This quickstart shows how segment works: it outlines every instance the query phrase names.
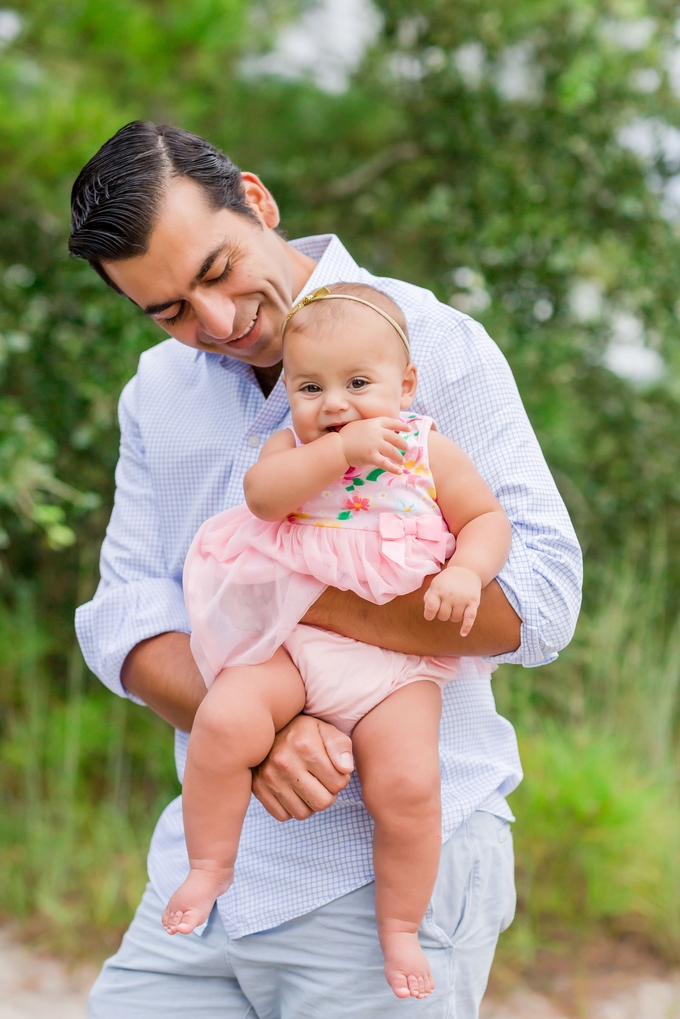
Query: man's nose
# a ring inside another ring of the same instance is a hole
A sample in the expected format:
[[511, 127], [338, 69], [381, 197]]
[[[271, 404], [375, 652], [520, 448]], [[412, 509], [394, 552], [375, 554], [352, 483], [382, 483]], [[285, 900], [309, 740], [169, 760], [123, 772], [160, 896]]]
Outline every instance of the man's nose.
[[222, 340], [230, 336], [234, 328], [236, 312], [236, 307], [233, 301], [225, 295], [214, 292], [194, 298], [193, 305], [201, 332], [210, 338]]

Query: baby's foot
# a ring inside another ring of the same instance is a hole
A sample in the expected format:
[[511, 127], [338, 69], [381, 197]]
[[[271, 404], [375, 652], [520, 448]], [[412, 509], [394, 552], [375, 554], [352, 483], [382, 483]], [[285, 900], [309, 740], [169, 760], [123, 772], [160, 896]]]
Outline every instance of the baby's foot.
[[233, 868], [214, 870], [207, 870], [192, 868], [186, 880], [172, 896], [163, 914], [162, 923], [165, 930], [171, 935], [176, 933], [189, 934], [208, 919], [216, 899], [227, 890], [233, 880]]
[[385, 960], [385, 973], [387, 981], [398, 998], [406, 998], [410, 996], [420, 999], [428, 997], [434, 989], [434, 979], [426, 957], [419, 943], [417, 933], [391, 932], [382, 932], [381, 943]]

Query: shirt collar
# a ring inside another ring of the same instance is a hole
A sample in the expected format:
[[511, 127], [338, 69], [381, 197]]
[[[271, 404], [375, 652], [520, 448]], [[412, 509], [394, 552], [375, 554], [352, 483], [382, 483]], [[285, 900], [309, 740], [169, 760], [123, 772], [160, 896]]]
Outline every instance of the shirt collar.
[[337, 236], [333, 234], [323, 234], [297, 239], [289, 242], [295, 249], [317, 260], [317, 265], [311, 276], [293, 301], [293, 305], [304, 296], [322, 286], [337, 282], [356, 280], [360, 272], [359, 267]]

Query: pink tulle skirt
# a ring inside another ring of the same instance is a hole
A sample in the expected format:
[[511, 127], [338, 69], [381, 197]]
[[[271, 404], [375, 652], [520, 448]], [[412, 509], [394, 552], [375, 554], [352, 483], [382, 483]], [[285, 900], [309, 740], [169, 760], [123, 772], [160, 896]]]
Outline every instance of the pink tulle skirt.
[[[379, 531], [313, 525], [294, 522], [264, 522], [253, 516], [245, 505], [224, 512], [206, 521], [200, 528], [188, 552], [184, 570], [184, 590], [192, 631], [191, 645], [195, 659], [208, 687], [226, 666], [258, 664], [268, 660], [287, 639], [305, 614], [327, 586], [350, 591], [375, 604], [384, 604], [395, 597], [419, 589], [425, 576], [439, 572], [440, 564], [417, 535], [403, 535], [403, 566], [385, 553]], [[447, 557], [454, 551], [454, 537], [447, 535]]]

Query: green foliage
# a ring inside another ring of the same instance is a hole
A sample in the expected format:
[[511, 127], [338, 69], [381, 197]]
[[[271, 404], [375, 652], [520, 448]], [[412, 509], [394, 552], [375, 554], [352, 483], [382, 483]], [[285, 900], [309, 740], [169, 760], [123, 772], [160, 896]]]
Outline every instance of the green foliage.
[[527, 778], [510, 799], [519, 823], [515, 826], [515, 847], [517, 863], [518, 918], [502, 950], [524, 964], [531, 962], [536, 946], [554, 944], [566, 938], [581, 945], [595, 931], [640, 936], [669, 958], [676, 958], [680, 947], [680, 861], [677, 853], [680, 825], [678, 803], [662, 773], [647, 774], [616, 740], [591, 730], [576, 731], [551, 725], [519, 742]]
[[[661, 878], [678, 883], [666, 848], [677, 835], [678, 593], [680, 587], [678, 266], [680, 238], [677, 222], [664, 214], [665, 186], [680, 168], [661, 148], [642, 159], [622, 143], [630, 124], [680, 127], [680, 104], [672, 86], [676, 8], [666, 0], [457, 0], [378, 0], [384, 29], [344, 94], [323, 94], [309, 81], [245, 78], [238, 70], [243, 53], [268, 48], [277, 27], [306, 5], [300, 0], [112, 0], [16, 0], [23, 31], [0, 49], [0, 539], [2, 545], [0, 691], [5, 717], [0, 759], [3, 797], [1, 909], [69, 918], [62, 930], [89, 932], [124, 923], [144, 875], [142, 857], [152, 815], [173, 791], [167, 731], [144, 712], [112, 701], [84, 671], [71, 634], [73, 608], [93, 593], [98, 550], [110, 508], [117, 447], [116, 401], [142, 350], [161, 339], [159, 330], [66, 253], [69, 190], [77, 172], [106, 137], [137, 116], [178, 123], [222, 145], [240, 165], [260, 173], [278, 199], [288, 235], [337, 231], [358, 260], [376, 272], [412, 280], [484, 322], [511, 362], [531, 419], [588, 554], [587, 610], [573, 646], [548, 670], [503, 669], [495, 682], [501, 708], [524, 730], [528, 783], [517, 795], [525, 933], [544, 938], [565, 922], [637, 924], [659, 944], [677, 945], [677, 917], [664, 912]], [[606, 369], [603, 355], [617, 327], [664, 356], [666, 374], [652, 385], [631, 385]]]
[[66, 697], [56, 697], [46, 669], [50, 647], [35, 618], [34, 602], [28, 590], [20, 587], [16, 612], [0, 611], [0, 701], [3, 721], [0, 748], [0, 861], [3, 877], [0, 887], [0, 911], [20, 923], [32, 921], [40, 943], [73, 954], [104, 954], [115, 946], [140, 896], [145, 883], [145, 857], [153, 824], [163, 806], [178, 792], [172, 756], [172, 737], [168, 727], [149, 712], [134, 711], [128, 701], [114, 700], [87, 677], [83, 660], [75, 647], [69, 659]]

